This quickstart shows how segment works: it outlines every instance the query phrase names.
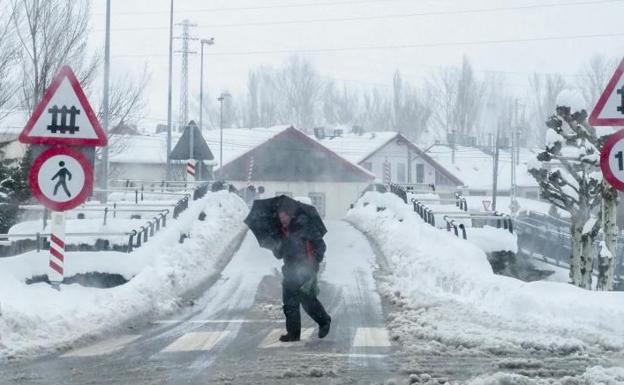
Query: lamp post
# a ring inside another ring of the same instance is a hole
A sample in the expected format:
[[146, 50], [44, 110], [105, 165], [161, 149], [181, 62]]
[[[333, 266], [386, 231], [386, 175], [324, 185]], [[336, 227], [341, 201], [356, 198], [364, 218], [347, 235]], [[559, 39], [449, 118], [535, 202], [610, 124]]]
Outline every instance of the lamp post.
[[170, 5], [169, 47], [168, 78], [168, 92], [167, 115], [167, 150], [166, 159], [167, 163], [166, 172], [166, 179], [171, 181], [171, 157], [172, 135], [172, 76], [173, 54], [173, 22], [174, 0], [170, 0]]
[[201, 50], [200, 57], [201, 55], [200, 64], [200, 102], [199, 121], [199, 125], [200, 131], [203, 130], [203, 84], [204, 86], [203, 78], [203, 74], [204, 66], [203, 62], [204, 58], [204, 45], [214, 45], [214, 37], [209, 39], [201, 39], [200, 43], [201, 43]]
[[227, 92], [222, 92], [218, 98], [217, 99], [220, 103], [220, 149], [219, 172], [219, 177], [222, 177], [223, 157], [223, 103], [226, 98], [230, 98], [231, 96], [232, 95]]
[[[105, 44], [104, 72], [103, 117], [103, 128], [107, 135], [109, 135], [109, 101], [110, 67], [110, 32], [111, 10], [111, 1], [107, 0], [106, 5], [106, 21]], [[109, 150], [108, 146], [105, 146], [102, 151], [102, 162], [101, 173], [102, 171], [100, 187], [103, 191], [102, 196], [102, 202], [107, 204], [109, 163]]]

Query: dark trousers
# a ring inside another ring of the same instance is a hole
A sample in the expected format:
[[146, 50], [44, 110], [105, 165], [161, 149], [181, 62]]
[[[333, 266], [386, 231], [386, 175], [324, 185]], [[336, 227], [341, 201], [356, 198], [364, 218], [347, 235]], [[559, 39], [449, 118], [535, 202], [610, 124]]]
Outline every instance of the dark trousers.
[[283, 284], [283, 309], [286, 320], [286, 329], [288, 334], [299, 337], [301, 332], [301, 325], [300, 304], [305, 311], [314, 321], [320, 325], [326, 324], [330, 318], [320, 301], [315, 297], [311, 297], [301, 292], [298, 287], [293, 287]]

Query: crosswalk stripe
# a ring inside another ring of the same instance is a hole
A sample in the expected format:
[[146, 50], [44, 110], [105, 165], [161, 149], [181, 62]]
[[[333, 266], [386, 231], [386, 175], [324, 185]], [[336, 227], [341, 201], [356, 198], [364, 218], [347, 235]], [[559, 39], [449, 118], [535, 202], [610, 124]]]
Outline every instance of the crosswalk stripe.
[[72, 350], [62, 355], [62, 357], [87, 357], [105, 355], [110, 354], [119, 350], [141, 337], [140, 335], [124, 335], [104, 341], [85, 347]]
[[229, 331], [221, 331], [219, 332], [191, 332], [184, 335], [162, 350], [162, 352], [179, 352], [202, 351], [207, 351], [211, 349], [216, 345], [224, 338], [228, 335]]
[[353, 347], [390, 347], [391, 345], [389, 338], [388, 331], [384, 328], [357, 328], [353, 343]]
[[286, 343], [278, 341], [280, 336], [286, 332], [282, 329], [273, 329], [264, 339], [259, 346], [261, 348], [294, 347], [299, 346], [303, 346], [306, 341], [310, 339], [314, 331], [314, 328], [303, 328], [301, 331], [301, 340], [296, 342], [290, 342]]

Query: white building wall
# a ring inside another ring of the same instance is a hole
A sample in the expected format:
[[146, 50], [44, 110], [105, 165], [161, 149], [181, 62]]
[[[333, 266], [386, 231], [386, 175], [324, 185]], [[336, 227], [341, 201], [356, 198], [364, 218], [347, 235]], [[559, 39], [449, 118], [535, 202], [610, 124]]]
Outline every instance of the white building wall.
[[[290, 182], [260, 181], [253, 181], [252, 184], [256, 187], [263, 186], [265, 191], [261, 198], [270, 198], [275, 196], [279, 193], [289, 193], [294, 197], [298, 197], [302, 196], [309, 197], [310, 193], [323, 193], [325, 197], [325, 218], [330, 219], [342, 219], [350, 207], [359, 197], [361, 193], [369, 184], [365, 182], [346, 183], [330, 182]], [[244, 188], [248, 185], [246, 181], [232, 181], [231, 183], [238, 188]]]
[[[408, 159], [407, 146], [397, 144], [395, 140], [385, 146], [365, 161], [359, 164], [364, 167], [367, 162], [370, 162], [372, 167], [371, 170], [379, 180], [383, 180], [383, 165], [385, 161], [389, 161], [391, 165], [392, 182], [401, 183], [407, 183], [409, 179], [407, 175], [408, 169]], [[435, 168], [412, 152], [411, 157], [412, 162], [411, 171], [411, 183], [417, 183], [417, 164], [424, 164], [424, 181], [421, 183], [430, 184], [435, 183]], [[405, 166], [405, 180], [399, 179], [399, 163]]]

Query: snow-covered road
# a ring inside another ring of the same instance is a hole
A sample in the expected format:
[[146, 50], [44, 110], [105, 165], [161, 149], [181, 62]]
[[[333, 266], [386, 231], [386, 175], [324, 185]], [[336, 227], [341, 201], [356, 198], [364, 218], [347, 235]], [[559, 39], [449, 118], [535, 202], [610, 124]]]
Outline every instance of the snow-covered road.
[[302, 342], [284, 345], [276, 340], [283, 331], [283, 317], [281, 309], [280, 263], [267, 251], [259, 248], [252, 235], [248, 234], [239, 249], [216, 282], [186, 312], [155, 322], [149, 327], [138, 330], [127, 330], [104, 340], [29, 362], [12, 363], [0, 368], [1, 384], [205, 384], [221, 383], [244, 384], [302, 384], [383, 383], [398, 372], [393, 359], [394, 350], [385, 327], [382, 300], [377, 292], [373, 275], [375, 256], [366, 238], [346, 222], [328, 222], [326, 263], [321, 273], [321, 299], [333, 318], [332, 331], [326, 339], [318, 340], [316, 325], [304, 314]]

